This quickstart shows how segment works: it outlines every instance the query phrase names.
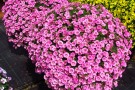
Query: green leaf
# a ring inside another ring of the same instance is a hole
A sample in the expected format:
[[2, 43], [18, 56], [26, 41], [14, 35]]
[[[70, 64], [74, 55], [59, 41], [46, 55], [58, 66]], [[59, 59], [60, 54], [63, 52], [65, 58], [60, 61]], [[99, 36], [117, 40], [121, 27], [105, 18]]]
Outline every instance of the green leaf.
[[99, 66], [104, 67], [104, 62], [102, 60], [99, 64]]
[[88, 15], [90, 14], [85, 8], [83, 11], [83, 15], [82, 13], [81, 17], [85, 17], [83, 16]]
[[108, 25], [107, 23], [105, 27], [104, 25], [104, 29], [108, 30]]
[[96, 39], [96, 40], [100, 40], [100, 41], [104, 39], [105, 35], [104, 35], [100, 32]]
[[62, 33], [59, 34], [60, 39], [62, 39], [64, 37]]
[[65, 51], [69, 53], [69, 54], [73, 52], [71, 51], [67, 48], [65, 48]]
[[75, 8], [77, 7], [73, 7], [73, 10], [69, 10], [71, 17], [74, 13], [75, 14], [79, 11]]
[[69, 41], [72, 42], [73, 42], [76, 37], [75, 35], [70, 36], [73, 38]]
[[75, 55], [74, 60], [77, 61], [78, 61], [78, 55]]
[[80, 35], [83, 36], [84, 32], [80, 32]]
[[48, 54], [52, 54], [54, 52], [52, 50], [48, 49]]
[[38, 8], [41, 6], [46, 6], [42, 3], [39, 2], [35, 4], [35, 7]]
[[111, 50], [112, 52], [117, 53], [117, 47], [115, 43]]
[[102, 47], [103, 52], [105, 49], [105, 47]]
[[74, 30], [74, 25], [72, 23], [71, 25], [67, 27], [67, 30], [71, 31]]

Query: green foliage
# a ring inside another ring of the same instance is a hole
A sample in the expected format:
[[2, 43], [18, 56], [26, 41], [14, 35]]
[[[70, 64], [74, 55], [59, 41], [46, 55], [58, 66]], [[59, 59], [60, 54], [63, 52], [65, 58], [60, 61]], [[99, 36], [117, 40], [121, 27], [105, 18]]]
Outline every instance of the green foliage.
[[42, 3], [39, 3], [39, 2], [35, 4], [35, 7], [38, 8], [41, 6], [46, 6]]
[[105, 37], [106, 36], [101, 33], [100, 32], [96, 39], [97, 40], [103, 40]]

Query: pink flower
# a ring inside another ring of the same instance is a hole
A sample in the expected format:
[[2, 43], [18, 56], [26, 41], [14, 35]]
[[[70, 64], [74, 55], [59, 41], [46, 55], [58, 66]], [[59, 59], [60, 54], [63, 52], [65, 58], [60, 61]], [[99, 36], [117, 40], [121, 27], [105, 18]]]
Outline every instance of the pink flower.
[[92, 69], [90, 68], [88, 68], [87, 71], [88, 73], [92, 73]]
[[107, 44], [105, 49], [108, 51], [110, 50], [111, 46], [110, 44]]
[[114, 39], [115, 38], [114, 34], [110, 34], [109, 37], [110, 39]]
[[83, 14], [83, 10], [79, 10], [78, 13], [79, 15]]
[[109, 32], [107, 30], [103, 29], [101, 30], [103, 31], [101, 31], [103, 35], [105, 35]]
[[84, 48], [80, 51], [85, 54], [86, 53], [88, 53], [88, 49], [86, 48]]
[[95, 55], [88, 55], [88, 59], [93, 60], [95, 59]]
[[62, 41], [58, 41], [58, 45], [63, 45], [63, 42]]
[[78, 59], [78, 63], [81, 64], [85, 63], [84, 62], [84, 60], [80, 59]]
[[96, 31], [93, 32], [94, 35], [98, 35], [99, 33]]
[[76, 61], [71, 61], [71, 66], [76, 66], [77, 62], [76, 64]]
[[74, 73], [74, 69], [73, 68], [69, 68], [69, 73], [72, 73], [70, 74]]
[[96, 59], [96, 62], [99, 63], [100, 63], [100, 59]]
[[70, 41], [68, 40], [71, 40], [71, 38], [72, 37], [68, 36], [67, 35], [66, 40]]
[[109, 53], [105, 51], [104, 50], [103, 55], [108, 58], [109, 57]]
[[64, 55], [64, 57], [68, 58], [69, 57], [69, 53], [65, 52]]
[[[99, 24], [97, 27], [98, 30], [101, 30], [102, 28], [101, 24], [100, 26]], [[94, 35], [98, 35], [98, 31], [97, 33]]]
[[128, 32], [125, 32], [124, 35], [126, 37], [130, 37], [132, 35]]
[[102, 54], [97, 54], [97, 59], [101, 59], [103, 57]]
[[78, 30], [74, 30], [75, 35], [79, 35], [80, 33], [80, 31]]
[[77, 85], [78, 81], [78, 78], [74, 77], [73, 79], [74, 83], [76, 83]]
[[80, 53], [80, 51], [77, 47], [74, 51], [76, 52], [74, 53]]
[[121, 65], [124, 67], [128, 66], [127, 65], [125, 61], [121, 61]]
[[109, 66], [107, 62], [104, 62], [104, 66], [105, 68], [109, 68]]
[[56, 48], [53, 44], [50, 49], [53, 51], [57, 50], [56, 49]]
[[122, 46], [121, 45], [119, 41], [116, 41], [116, 45], [118, 46]]
[[88, 36], [87, 32], [86, 34], [85, 32], [83, 35], [84, 38], [87, 38]]
[[108, 28], [110, 32], [114, 32], [114, 27], [112, 25], [108, 25]]
[[90, 40], [95, 40], [96, 38], [96, 36], [95, 36], [92, 34], [93, 35], [89, 34], [88, 36]]
[[115, 88], [116, 87], [118, 86], [118, 82], [116, 80], [114, 83]]

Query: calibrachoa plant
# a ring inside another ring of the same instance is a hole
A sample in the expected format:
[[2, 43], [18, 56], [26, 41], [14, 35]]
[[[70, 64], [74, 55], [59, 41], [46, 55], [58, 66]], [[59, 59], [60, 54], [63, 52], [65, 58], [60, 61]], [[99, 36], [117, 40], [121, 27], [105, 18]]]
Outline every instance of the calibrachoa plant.
[[55, 90], [61, 89], [72, 90], [76, 89], [79, 90], [111, 90], [113, 86], [118, 86], [117, 81], [120, 76], [121, 78], [127, 64], [127, 62], [130, 58], [129, 56], [131, 53], [130, 49], [132, 45], [132, 41], [130, 38], [130, 34], [127, 30], [125, 26], [122, 24], [118, 18], [114, 18], [112, 14], [107, 11], [104, 7], [100, 5], [92, 6], [85, 4], [71, 3], [54, 9], [49, 12], [46, 17], [46, 21], [43, 21], [44, 23], [40, 29], [39, 33], [34, 36], [39, 38], [34, 42], [30, 42], [27, 48], [32, 60], [35, 60], [37, 69], [35, 70], [39, 73], [45, 73], [44, 78], [49, 86], [50, 87]]
[[35, 0], [7, 0], [9, 1], [5, 2], [5, 6], [2, 9], [2, 10], [4, 13], [5, 14], [3, 19], [4, 21], [5, 26], [6, 28], [6, 32], [8, 36], [10, 42], [13, 42], [15, 47], [19, 47], [24, 44], [27, 44], [28, 38], [27, 39], [28, 33], [28, 31], [32, 29], [33, 28], [29, 27], [31, 24], [32, 19], [31, 21], [32, 16], [31, 18], [31, 13], [34, 12], [34, 8], [36, 3]]
[[[35, 64], [37, 73], [45, 73], [44, 78], [49, 87], [55, 90], [75, 90], [73, 89], [80, 90], [110, 90], [118, 85], [118, 80], [122, 75], [127, 65], [127, 61], [131, 58], [129, 56], [131, 53], [130, 49], [132, 46], [132, 41], [130, 38], [130, 34], [125, 27], [118, 18], [114, 18], [112, 14], [106, 9], [101, 5], [97, 5], [95, 6], [87, 4], [72, 3], [68, 3], [68, 1], [63, 2], [65, 3], [59, 4], [63, 1], [59, 1], [55, 0], [49, 2], [42, 0], [32, 6], [32, 12], [27, 13], [31, 16], [28, 19], [28, 26], [25, 28], [12, 29], [8, 23], [15, 19], [11, 17], [13, 13], [9, 14], [12, 9], [12, 5], [8, 4], [12, 0], [9, 0], [6, 5], [3, 9], [6, 14], [4, 18], [6, 27], [7, 29], [7, 33], [11, 42], [14, 42], [17, 47], [21, 46], [21, 45], [25, 47], [28, 51], [29, 55], [31, 59]], [[21, 36], [16, 32], [18, 31], [23, 34]], [[17, 9], [16, 14], [17, 16], [20, 9]], [[17, 24], [21, 21], [13, 23], [13, 26]], [[19, 24], [19, 27], [25, 25], [26, 23], [22, 24]], [[26, 9], [30, 8], [25, 4]], [[11, 9], [5, 8], [9, 6]], [[26, 13], [21, 11], [23, 15]], [[22, 16], [24, 19], [28, 17]], [[26, 20], [21, 20], [23, 21], [27, 22]], [[45, 5], [49, 5], [48, 7]]]
[[[133, 0], [68, 0], [70, 1], [86, 3], [93, 4], [93, 5], [97, 4], [101, 4], [105, 6], [114, 16], [120, 18], [121, 22], [122, 21], [129, 31], [131, 33], [133, 41], [135, 41], [135, 28], [134, 23], [135, 25], [135, 1]], [[135, 43], [133, 43], [133, 48], [135, 45]]]
[[11, 79], [12, 78], [7, 76], [7, 72], [3, 69], [0, 67], [0, 90], [13, 90], [13, 88], [8, 85], [10, 84], [8, 84]]
[[6, 29], [6, 32], [8, 36], [9, 41], [14, 43], [14, 47], [16, 48], [22, 46], [24, 46], [26, 48], [28, 46], [28, 42], [33, 41], [34, 41], [33, 38], [35, 39], [34, 35], [33, 34], [37, 33], [38, 30], [33, 30], [34, 27], [39, 27], [40, 29], [40, 22], [41, 22], [43, 18], [41, 17], [45, 17], [46, 13], [47, 13], [53, 8], [61, 3], [68, 3], [68, 1], [66, 0], [52, 0], [48, 1], [42, 0], [8, 0], [3, 7], [2, 10], [4, 13], [4, 18], [3, 18]]

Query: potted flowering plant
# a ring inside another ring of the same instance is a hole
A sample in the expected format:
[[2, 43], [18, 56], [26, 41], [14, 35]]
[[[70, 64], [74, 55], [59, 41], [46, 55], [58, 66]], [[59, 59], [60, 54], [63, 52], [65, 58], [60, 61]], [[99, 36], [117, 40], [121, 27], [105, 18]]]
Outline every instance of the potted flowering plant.
[[3, 69], [0, 67], [0, 90], [12, 90], [14, 89], [9, 86], [9, 82], [11, 79], [12, 78], [7, 76], [7, 72]]
[[[125, 27], [118, 18], [114, 18], [112, 14], [104, 7], [101, 5], [92, 6], [94, 5], [75, 3], [69, 3], [65, 2], [61, 4], [60, 2], [55, 2], [58, 0], [53, 0], [49, 2], [43, 0], [36, 4], [34, 0], [27, 3], [23, 0], [24, 1], [18, 1], [18, 4], [23, 4], [24, 10], [14, 9], [13, 7], [13, 12], [8, 12], [10, 11], [9, 7], [12, 8], [12, 4], [15, 8], [19, 6], [14, 6], [13, 2], [9, 2], [6, 4], [11, 6], [7, 6], [3, 9], [6, 14], [4, 18], [8, 36], [10, 41], [15, 43], [15, 47], [23, 46], [28, 52], [31, 59], [35, 64], [37, 73], [44, 73], [44, 78], [49, 87], [55, 90], [95, 90], [110, 90], [118, 85], [117, 81], [121, 77], [127, 65], [128, 60], [130, 59], [129, 55], [131, 54], [132, 41], [130, 38], [130, 34]], [[12, 14], [16, 14], [16, 16], [12, 16]], [[11, 26], [11, 21], [14, 21]], [[29, 4], [28, 8], [26, 4]], [[22, 18], [16, 18], [20, 16]], [[26, 16], [30, 14], [27, 18]]]
[[[33, 37], [33, 34], [37, 33], [35, 32], [37, 31], [32, 28], [37, 27], [38, 27], [43, 19], [42, 17], [46, 17], [44, 16], [53, 8], [61, 3], [68, 3], [68, 1], [64, 0], [47, 0], [49, 1], [41, 0], [7, 0], [7, 2], [5, 2], [5, 4], [2, 9], [3, 13], [4, 13], [4, 17], [3, 18], [6, 29], [6, 32], [8, 36], [9, 41], [14, 43], [14, 47], [16, 48], [22, 46], [24, 46], [24, 48], [27, 48], [28, 44], [30, 41], [34, 41], [35, 37]], [[12, 25], [11, 23], [12, 21]]]
[[46, 16], [45, 20], [43, 19], [42, 23], [39, 24], [43, 27], [35, 27], [34, 30], [38, 30], [34, 36], [38, 38], [33, 42], [29, 42], [28, 48], [27, 49], [32, 59], [36, 64], [37, 69], [35, 70], [39, 73], [45, 73], [44, 78], [49, 87], [56, 90], [60, 89], [64, 89], [75, 90], [73, 89], [82, 90], [86, 90], [93, 89], [100, 90], [104, 89], [106, 90], [110, 90], [118, 85], [117, 81], [122, 75], [127, 65], [127, 61], [131, 58], [129, 56], [131, 53], [130, 49], [132, 46], [132, 41], [130, 38], [130, 34], [127, 30], [125, 26], [122, 24], [118, 18], [114, 18], [112, 14], [107, 11], [102, 5], [92, 6], [92, 5], [76, 3], [66, 4], [67, 5], [60, 6], [50, 11]]

